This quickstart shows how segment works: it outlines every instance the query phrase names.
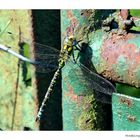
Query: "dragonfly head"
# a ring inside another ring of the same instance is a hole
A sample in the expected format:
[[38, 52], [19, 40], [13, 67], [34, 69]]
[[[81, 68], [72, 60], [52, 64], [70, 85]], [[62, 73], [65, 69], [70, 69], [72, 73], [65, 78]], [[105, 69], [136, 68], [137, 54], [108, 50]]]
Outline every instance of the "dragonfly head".
[[70, 46], [76, 46], [77, 44], [76, 38], [72, 35], [70, 36], [65, 38], [65, 44], [66, 44]]

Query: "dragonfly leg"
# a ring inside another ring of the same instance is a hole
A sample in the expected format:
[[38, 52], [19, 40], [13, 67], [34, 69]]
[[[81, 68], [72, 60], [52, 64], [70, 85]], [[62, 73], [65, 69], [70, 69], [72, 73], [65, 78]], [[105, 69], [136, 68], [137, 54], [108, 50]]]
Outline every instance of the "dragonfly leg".
[[72, 54], [73, 61], [76, 65], [77, 59], [76, 57], [75, 59], [74, 53], [73, 51]]
[[81, 51], [81, 45], [80, 47], [79, 42], [82, 40], [78, 41], [76, 45], [75, 44], [75, 49]]

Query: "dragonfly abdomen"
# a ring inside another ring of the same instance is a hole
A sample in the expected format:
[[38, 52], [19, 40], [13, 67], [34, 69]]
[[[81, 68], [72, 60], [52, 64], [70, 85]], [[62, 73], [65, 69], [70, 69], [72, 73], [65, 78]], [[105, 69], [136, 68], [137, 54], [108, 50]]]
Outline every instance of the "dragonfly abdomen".
[[59, 66], [52, 79], [49, 87], [46, 93], [40, 108], [36, 118], [36, 122], [38, 119], [39, 121], [42, 115], [43, 109], [46, 103], [47, 99], [48, 99], [50, 94], [53, 89], [54, 86], [56, 82], [56, 80], [60, 74], [60, 71], [63, 66]]

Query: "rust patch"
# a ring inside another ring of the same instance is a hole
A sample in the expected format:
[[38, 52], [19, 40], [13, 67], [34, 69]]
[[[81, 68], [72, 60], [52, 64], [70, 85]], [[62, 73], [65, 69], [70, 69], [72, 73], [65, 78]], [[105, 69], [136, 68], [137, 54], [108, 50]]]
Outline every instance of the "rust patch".
[[72, 10], [67, 10], [67, 16], [70, 21], [70, 25], [66, 30], [68, 36], [73, 35], [74, 35], [74, 30], [78, 24], [78, 21], [77, 20], [74, 16]]
[[132, 107], [133, 103], [131, 99], [128, 99], [124, 97], [120, 97], [119, 100], [119, 102], [124, 104], [128, 106], [128, 107]]
[[120, 37], [118, 42], [117, 38], [118, 36], [116, 35], [111, 38], [107, 39], [103, 41], [102, 54], [101, 54], [103, 58], [104, 59], [105, 59], [108, 64], [111, 65], [117, 62], [117, 58], [118, 59], [120, 55], [124, 56], [128, 62], [132, 61], [132, 59], [135, 63], [136, 66], [140, 60], [140, 52], [138, 52], [138, 50], [134, 44], [129, 44], [125, 42], [127, 42], [126, 40], [128, 39], [120, 39]]
[[127, 9], [121, 9], [120, 11], [120, 15], [123, 20], [127, 20], [127, 19], [129, 15], [129, 10]]
[[[101, 72], [101, 75], [109, 80], [112, 80], [113, 76], [111, 75], [114, 75], [114, 79], [119, 79], [117, 78], [119, 77], [115, 77], [115, 75], [111, 68], [109, 68], [111, 69], [107, 68]], [[117, 80], [113, 80], [115, 81]]]
[[69, 36], [74, 36], [74, 28], [71, 26], [67, 28], [66, 31], [66, 35]]
[[71, 18], [72, 20], [73, 16], [72, 10], [67, 10], [67, 16], [70, 20]]
[[136, 117], [131, 115], [128, 115], [127, 118], [130, 122], [135, 122], [136, 121]]
[[73, 89], [69, 84], [67, 87], [69, 92], [67, 92], [66, 91], [65, 96], [70, 97], [70, 101], [71, 99], [72, 101], [77, 103], [80, 104], [82, 99], [84, 98], [81, 96], [76, 95], [73, 90]]
[[[104, 40], [102, 46], [101, 55], [102, 59], [106, 61], [106, 67], [105, 71], [102, 71], [103, 76], [106, 77], [110, 77], [114, 80], [116, 81], [123, 82], [124, 81], [125, 83], [133, 80], [134, 78], [134, 70], [136, 70], [139, 65], [140, 59], [140, 50], [134, 45], [136, 44], [128, 44], [127, 41], [130, 37], [131, 39], [136, 36], [135, 35], [129, 34], [124, 36], [120, 36], [120, 38], [117, 34], [113, 34], [111, 38], [108, 38]], [[114, 72], [112, 69], [112, 65], [116, 64], [117, 66], [118, 60], [120, 57], [121, 56], [125, 59], [126, 63], [126, 67], [127, 65], [129, 69], [125, 70], [126, 71], [125, 74], [126, 76], [124, 77], [127, 77], [127, 81], [125, 81], [126, 79], [122, 79], [122, 77], [118, 77]], [[135, 83], [134, 81], [133, 85]]]

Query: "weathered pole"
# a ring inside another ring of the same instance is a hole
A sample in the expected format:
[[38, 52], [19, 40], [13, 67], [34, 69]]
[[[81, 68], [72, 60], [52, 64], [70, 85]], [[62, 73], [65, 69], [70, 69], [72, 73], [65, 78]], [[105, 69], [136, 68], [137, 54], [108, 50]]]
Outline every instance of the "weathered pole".
[[[140, 39], [139, 32], [137, 32], [130, 30], [134, 25], [138, 27], [139, 19], [131, 16], [128, 10], [123, 10], [112, 13], [115, 11], [105, 10], [62, 10], [61, 14], [62, 28], [62, 38], [67, 35], [71, 34], [75, 35], [76, 39], [81, 41], [81, 44], [85, 43], [89, 45], [91, 52], [89, 57], [97, 72], [99, 74], [112, 81], [122, 83], [128, 84], [132, 86], [139, 87], [140, 85], [140, 75], [139, 77], [140, 69], [140, 65], [139, 61], [140, 57]], [[85, 114], [89, 117], [86, 117], [83, 114], [85, 108], [83, 107], [85, 102], [89, 105], [94, 106], [93, 103], [94, 98], [89, 97], [92, 103], [83, 99], [92, 94], [86, 94], [88, 93], [92, 93], [91, 89], [88, 89], [88, 92], [83, 88], [82, 83], [79, 78], [78, 80], [75, 74], [78, 70], [76, 68], [74, 72], [70, 71], [70, 68], [66, 68], [68, 69], [63, 71], [64, 78], [69, 82], [68, 86], [64, 81], [63, 86], [63, 106], [64, 130], [72, 130], [76, 129], [77, 130], [86, 129], [81, 127], [81, 123], [86, 124], [87, 119], [91, 121], [93, 125], [95, 121], [93, 116], [96, 116], [95, 110], [92, 111], [90, 118], [87, 111]], [[114, 109], [117, 105], [116, 99], [114, 100], [115, 96], [113, 94], [113, 115], [117, 112]], [[72, 84], [79, 80], [76, 84], [79, 85], [79, 88], [73, 88], [77, 85]], [[85, 118], [84, 120], [80, 121], [79, 122], [80, 118]], [[69, 78], [64, 75], [69, 75]], [[115, 119], [113, 123], [117, 122]], [[87, 128], [90, 129], [96, 129], [94, 128]], [[73, 79], [70, 77], [75, 77]]]
[[[92, 88], [90, 86], [86, 86], [87, 82], [84, 78], [84, 75], [82, 71], [78, 65], [68, 63], [62, 71], [62, 87], [63, 93], [62, 97], [63, 103], [63, 129], [66, 130], [100, 130], [107, 129], [106, 126], [107, 118], [106, 113], [107, 112], [103, 111], [103, 106], [98, 102], [95, 100]], [[96, 28], [101, 28], [95, 24], [91, 19], [94, 19], [96, 14], [100, 14], [95, 10], [61, 10], [61, 22], [62, 40], [65, 36], [74, 35], [78, 41], [81, 40], [80, 45], [84, 44], [88, 45], [90, 39], [94, 38], [88, 36], [90, 32], [91, 31], [92, 31], [94, 26], [96, 26]], [[103, 32], [99, 30], [99, 31], [93, 34], [98, 42], [94, 44], [99, 45], [103, 41], [99, 39], [102, 38]], [[81, 63], [82, 58], [82, 54], [81, 53], [81, 58], [77, 60]], [[74, 53], [77, 57], [78, 53], [78, 52]], [[108, 12], [105, 13], [108, 14]]]

